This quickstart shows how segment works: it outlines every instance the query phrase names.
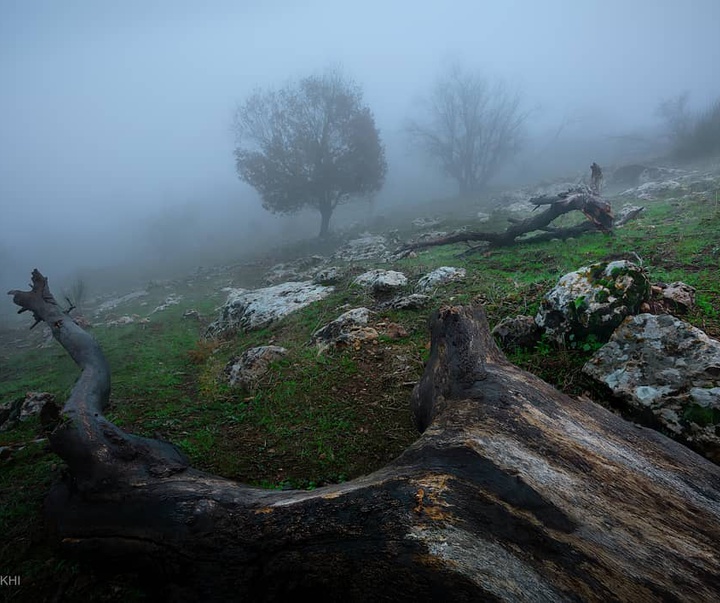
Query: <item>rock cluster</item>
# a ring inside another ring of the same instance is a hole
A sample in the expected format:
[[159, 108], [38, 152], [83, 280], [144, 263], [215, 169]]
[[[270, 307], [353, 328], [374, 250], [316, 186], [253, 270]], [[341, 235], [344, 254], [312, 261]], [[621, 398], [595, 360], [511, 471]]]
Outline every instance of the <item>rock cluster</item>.
[[715, 462], [720, 462], [720, 342], [709, 338], [704, 332], [672, 315], [656, 315], [644, 313], [628, 318], [613, 334], [609, 342], [596, 352], [583, 368], [584, 372], [604, 384], [640, 416], [649, 411], [659, 426], [692, 445]]

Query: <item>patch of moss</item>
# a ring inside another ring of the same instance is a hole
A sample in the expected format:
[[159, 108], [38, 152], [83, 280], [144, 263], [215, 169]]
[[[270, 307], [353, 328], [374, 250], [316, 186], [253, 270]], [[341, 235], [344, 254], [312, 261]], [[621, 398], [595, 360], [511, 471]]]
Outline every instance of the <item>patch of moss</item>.
[[709, 425], [716, 425], [720, 424], [720, 409], [709, 407], [705, 407], [695, 404], [694, 404], [687, 407], [684, 411], [682, 416], [686, 421], [694, 423], [702, 427], [705, 427]]

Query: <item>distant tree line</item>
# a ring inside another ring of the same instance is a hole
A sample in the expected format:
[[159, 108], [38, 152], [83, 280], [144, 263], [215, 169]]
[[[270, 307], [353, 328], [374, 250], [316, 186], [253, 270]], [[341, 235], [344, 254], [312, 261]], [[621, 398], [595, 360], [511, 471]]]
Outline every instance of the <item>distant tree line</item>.
[[703, 110], [694, 113], [689, 110], [688, 106], [689, 94], [685, 92], [674, 97], [664, 100], [658, 105], [657, 114], [662, 121], [671, 146], [671, 153], [676, 159], [689, 160], [712, 156], [720, 154], [720, 98], [716, 99]]

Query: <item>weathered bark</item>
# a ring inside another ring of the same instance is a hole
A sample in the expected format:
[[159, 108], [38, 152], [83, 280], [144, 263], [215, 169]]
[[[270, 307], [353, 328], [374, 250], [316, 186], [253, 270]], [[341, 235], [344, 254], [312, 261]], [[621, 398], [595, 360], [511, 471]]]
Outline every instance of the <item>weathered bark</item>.
[[69, 464], [64, 480], [54, 486], [47, 503], [47, 516], [64, 548], [94, 563], [154, 573], [169, 599], [194, 601], [279, 600], [307, 596], [315, 600], [374, 601], [717, 601], [720, 596], [720, 467], [656, 432], [630, 424], [593, 403], [572, 399], [508, 362], [492, 340], [482, 308], [444, 307], [432, 317], [432, 347], [425, 372], [410, 402], [421, 436], [399, 458], [370, 476], [313, 491], [264, 491], [194, 470], [171, 445], [126, 435], [100, 414], [109, 394], [109, 373], [98, 344], [58, 310], [41, 274], [34, 272], [32, 292], [13, 292], [15, 302], [51, 324], [54, 334], [83, 370], [65, 407], [66, 421], [52, 435], [52, 446]]
[[[537, 208], [543, 205], [550, 205], [544, 212], [522, 220], [513, 220], [508, 228], [502, 232], [465, 231], [434, 239], [407, 244], [401, 248], [400, 253], [426, 248], [463, 242], [481, 241], [489, 243], [491, 247], [500, 247], [514, 245], [520, 236], [537, 231], [543, 231], [542, 233], [523, 239], [523, 242], [536, 242], [554, 239], [564, 239], [599, 230], [609, 234], [615, 224], [610, 204], [586, 187], [582, 187], [575, 191], [569, 191], [560, 195], [536, 197], [530, 200]], [[555, 228], [549, 225], [558, 217], [575, 210], [582, 211], [589, 220], [571, 227]]]

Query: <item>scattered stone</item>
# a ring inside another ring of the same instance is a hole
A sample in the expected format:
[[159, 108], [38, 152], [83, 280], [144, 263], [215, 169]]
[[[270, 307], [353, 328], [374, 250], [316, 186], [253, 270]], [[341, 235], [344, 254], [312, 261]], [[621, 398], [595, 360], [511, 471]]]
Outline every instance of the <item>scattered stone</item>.
[[441, 219], [436, 217], [430, 218], [421, 217], [412, 221], [412, 226], [418, 229], [422, 229], [431, 228], [435, 227], [442, 223]]
[[334, 285], [341, 281], [344, 276], [342, 269], [335, 266], [328, 266], [317, 271], [313, 277], [313, 282], [322, 285]]
[[178, 305], [183, 297], [175, 294], [172, 294], [167, 297], [163, 303], [155, 308], [151, 313], [152, 314], [163, 311], [170, 307], [174, 305]]
[[335, 289], [307, 282], [289, 282], [254, 290], [237, 289], [231, 291], [225, 304], [221, 307], [219, 317], [207, 327], [206, 337], [216, 337], [225, 333], [239, 330], [246, 331], [262, 328], [281, 319], [287, 315], [328, 296]]
[[644, 211], [644, 207], [635, 205], [626, 204], [619, 210], [615, 217], [616, 228], [622, 228], [627, 222], [631, 220], [643, 211]]
[[662, 300], [668, 312], [674, 314], [683, 314], [695, 307], [695, 297], [696, 289], [693, 287], [682, 282], [674, 282], [667, 285], [660, 285]]
[[286, 356], [288, 352], [287, 348], [272, 345], [251, 348], [247, 350], [239, 357], [235, 357], [229, 361], [224, 370], [227, 380], [230, 385], [247, 389], [253, 386], [261, 376], [267, 373], [270, 368], [270, 364]]
[[271, 268], [265, 276], [265, 282], [270, 285], [291, 281], [299, 281], [306, 280], [312, 277], [315, 271], [313, 269], [325, 262], [326, 260], [323, 256], [317, 255], [300, 258], [289, 263], [281, 263]]
[[608, 262], [601, 262], [564, 275], [557, 284], [543, 299], [540, 309], [535, 318], [536, 323], [553, 340], [562, 345], [566, 345], [574, 339], [580, 339], [592, 334], [599, 341], [606, 341], [626, 316], [637, 314], [642, 303], [648, 300], [651, 284], [642, 268], [626, 260]]
[[583, 372], [604, 384], [640, 416], [649, 410], [655, 422], [714, 461], [720, 463], [720, 342], [710, 338], [702, 331], [671, 315], [656, 315], [644, 313], [627, 319], [615, 332], [609, 342], [594, 354], [583, 368]]
[[637, 187], [626, 190], [619, 194], [622, 196], [629, 196], [647, 200], [653, 200], [659, 195], [682, 188], [681, 184], [675, 180], [667, 180], [662, 182], [646, 182]]
[[357, 262], [371, 260], [386, 260], [393, 254], [389, 247], [389, 242], [387, 238], [383, 236], [364, 233], [357, 239], [353, 239], [336, 251], [332, 257], [338, 261]]
[[147, 318], [142, 318], [136, 314], [131, 315], [125, 315], [113, 320], [106, 322], [106, 326], [112, 327], [123, 326], [136, 323], [145, 325], [150, 323], [150, 320]]
[[[59, 415], [59, 409], [56, 404], [54, 395], [47, 392], [28, 392], [24, 398], [18, 398], [9, 402], [0, 405], [0, 431], [6, 431], [16, 426], [19, 422], [23, 422], [32, 417], [44, 414], [49, 416], [53, 414]], [[46, 405], [53, 408], [45, 410]]]
[[416, 290], [421, 293], [426, 293], [441, 285], [446, 284], [450, 282], [464, 279], [467, 271], [463, 268], [458, 268], [445, 266], [436, 269], [422, 277], [418, 282], [416, 286]]
[[373, 328], [367, 326], [371, 312], [368, 308], [361, 307], [346, 311], [334, 320], [318, 330], [313, 334], [312, 341], [322, 352], [329, 348], [344, 345], [354, 345], [363, 341], [377, 339], [379, 333]]
[[96, 311], [96, 315], [113, 309], [119, 305], [129, 302], [148, 295], [148, 291], [144, 290], [138, 290], [117, 298], [109, 300], [101, 304]]
[[491, 217], [491, 215], [485, 212], [479, 211], [476, 215], [477, 221], [481, 223], [484, 223], [489, 221]]
[[408, 281], [406, 276], [400, 272], [391, 270], [376, 269], [365, 272], [354, 279], [353, 283], [363, 287], [369, 290], [375, 295], [385, 295], [406, 286]]
[[182, 315], [183, 318], [186, 319], [196, 320], [196, 321], [200, 320], [200, 313], [195, 309], [189, 309], [185, 311], [184, 311]]
[[383, 325], [383, 330], [386, 336], [394, 340], [403, 338], [408, 336], [408, 332], [403, 326], [398, 323], [391, 322]]
[[519, 316], [504, 318], [491, 332], [498, 342], [499, 346], [504, 350], [511, 350], [519, 348], [526, 349], [534, 348], [539, 341], [542, 333], [534, 318], [530, 316], [518, 315]]
[[685, 171], [680, 169], [655, 166], [649, 166], [638, 164], [629, 164], [617, 168], [610, 173], [609, 178], [610, 184], [614, 187], [636, 187], [645, 183], [679, 177], [686, 173]]
[[412, 310], [421, 309], [427, 306], [430, 301], [430, 296], [422, 294], [413, 293], [409, 295], [397, 297], [382, 304], [381, 307], [385, 309], [406, 310]]

